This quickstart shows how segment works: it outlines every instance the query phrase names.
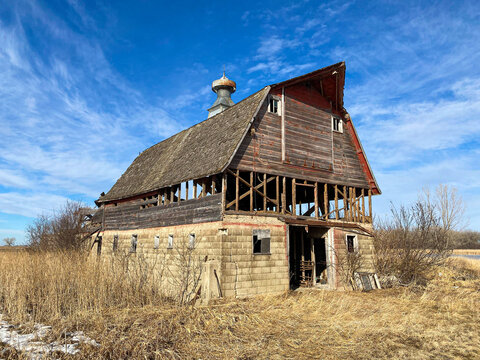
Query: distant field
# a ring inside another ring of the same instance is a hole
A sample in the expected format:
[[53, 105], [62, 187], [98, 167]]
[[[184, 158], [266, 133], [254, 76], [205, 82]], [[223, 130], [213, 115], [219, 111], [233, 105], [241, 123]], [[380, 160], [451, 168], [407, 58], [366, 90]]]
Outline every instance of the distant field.
[[[208, 306], [179, 306], [160, 294], [157, 279], [151, 277], [133, 262], [129, 264], [128, 270], [112, 263], [104, 263], [64, 254], [33, 254], [24, 252], [3, 253], [0, 258], [0, 312], [6, 315], [10, 323], [32, 324], [31, 320], [54, 326], [53, 340], [61, 341], [63, 332], [81, 330], [101, 344], [99, 348], [83, 344], [81, 356], [74, 358], [147, 359], [418, 359], [480, 359], [480, 261], [453, 257], [446, 266], [434, 270], [432, 279], [425, 288], [398, 288], [365, 292], [308, 290], [244, 299], [224, 299]], [[14, 358], [22, 357], [8, 349]]]
[[453, 254], [458, 255], [480, 255], [480, 249], [457, 249], [453, 251]]
[[25, 246], [0, 246], [0, 252], [16, 252], [24, 250], [27, 247]]

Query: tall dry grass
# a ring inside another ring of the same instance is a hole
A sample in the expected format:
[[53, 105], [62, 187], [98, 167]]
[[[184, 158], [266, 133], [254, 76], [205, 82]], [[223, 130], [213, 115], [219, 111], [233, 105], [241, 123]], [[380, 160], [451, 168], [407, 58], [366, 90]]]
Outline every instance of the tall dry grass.
[[160, 304], [165, 300], [161, 287], [162, 272], [158, 267], [151, 269], [156, 264], [139, 257], [121, 255], [99, 261], [94, 257], [88, 257], [78, 252], [23, 252], [0, 253], [0, 312], [18, 321], [51, 322], [57, 319], [72, 317], [85, 312], [100, 312], [106, 309], [137, 307]]
[[123, 263], [98, 262], [67, 254], [11, 254], [0, 255], [0, 307], [12, 320], [21, 321], [34, 319], [54, 326], [60, 338], [62, 329], [82, 330], [101, 344], [99, 348], [85, 345], [77, 358], [138, 359], [348, 359], [433, 359], [475, 359], [480, 357], [480, 262], [466, 259], [452, 259], [444, 266], [433, 269], [432, 279], [426, 287], [398, 288], [368, 292], [302, 291], [244, 299], [225, 299], [209, 306], [180, 307], [164, 299], [157, 278], [147, 276], [143, 262], [128, 261], [128, 271]]

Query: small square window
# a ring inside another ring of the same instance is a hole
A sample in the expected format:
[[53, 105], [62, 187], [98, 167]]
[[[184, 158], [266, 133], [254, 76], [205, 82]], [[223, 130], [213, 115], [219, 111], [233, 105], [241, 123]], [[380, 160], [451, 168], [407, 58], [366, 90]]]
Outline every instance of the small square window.
[[343, 123], [341, 119], [337, 117], [333, 116], [332, 117], [332, 130], [338, 132], [343, 132]]
[[271, 98], [270, 96], [269, 101], [268, 111], [275, 114], [280, 115], [280, 103], [279, 99], [272, 97]]
[[159, 247], [160, 242], [160, 238], [157, 234], [154, 238], [154, 249], [158, 249]]
[[189, 248], [193, 249], [194, 247], [195, 249], [195, 241], [196, 237], [194, 233], [193, 233], [189, 235]]
[[131, 240], [131, 245], [130, 252], [132, 253], [136, 253], [137, 249], [137, 240], [138, 238], [136, 234], [133, 234]]
[[347, 235], [346, 238], [347, 251], [350, 253], [353, 253], [357, 251], [358, 250], [357, 237], [354, 235]]
[[252, 234], [253, 248], [253, 253], [256, 254], [270, 254], [270, 230], [268, 229], [266, 230], [254, 229]]
[[168, 234], [168, 241], [167, 248], [169, 249], [173, 249], [173, 245], [174, 237], [171, 233], [169, 236]]
[[113, 242], [112, 251], [115, 252], [118, 250], [118, 235], [114, 235], [113, 238]]

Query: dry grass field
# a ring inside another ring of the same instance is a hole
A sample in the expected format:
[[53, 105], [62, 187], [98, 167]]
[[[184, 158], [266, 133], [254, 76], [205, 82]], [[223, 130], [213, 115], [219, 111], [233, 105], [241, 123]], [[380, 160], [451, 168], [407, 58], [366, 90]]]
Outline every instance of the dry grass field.
[[453, 249], [453, 254], [458, 255], [480, 255], [480, 249], [455, 249], [454, 251]]
[[[362, 292], [302, 291], [244, 299], [228, 299], [206, 306], [179, 306], [162, 296], [155, 276], [147, 274], [142, 264], [135, 260], [128, 263], [129, 271], [125, 267], [125, 261], [119, 263], [90, 261], [70, 254], [30, 254], [21, 253], [0, 253], [0, 311], [13, 323], [23, 323], [26, 328], [36, 322], [52, 325], [54, 330], [51, 337], [60, 339], [64, 331], [81, 330], [100, 343], [100, 348], [82, 344], [82, 352], [72, 358], [141, 359], [424, 359], [480, 359], [480, 261], [453, 258], [447, 266], [436, 269], [426, 288], [400, 288]], [[4, 352], [4, 357], [16, 358], [24, 356], [12, 349]]]

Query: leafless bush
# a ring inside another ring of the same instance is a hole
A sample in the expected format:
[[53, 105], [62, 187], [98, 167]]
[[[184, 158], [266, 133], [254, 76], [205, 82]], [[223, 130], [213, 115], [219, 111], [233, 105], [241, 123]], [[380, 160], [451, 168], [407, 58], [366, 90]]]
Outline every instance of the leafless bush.
[[415, 203], [409, 207], [404, 206], [396, 207], [392, 204], [391, 208], [392, 218], [376, 223], [374, 228], [375, 232], [374, 243], [376, 255], [375, 260], [376, 270], [381, 277], [388, 278], [395, 277], [402, 284], [423, 283], [427, 280], [430, 270], [435, 266], [443, 264], [451, 252], [453, 230], [463, 225], [464, 206], [462, 200], [455, 189], [441, 184], [436, 190], [435, 196], [431, 195], [429, 191], [424, 189]]
[[199, 288], [203, 271], [203, 266], [206, 259], [196, 253], [195, 248], [196, 244], [192, 246], [184, 241], [182, 241], [176, 246], [172, 261], [168, 269], [170, 276], [170, 282], [174, 290], [174, 296], [177, 303], [181, 305], [188, 303], [194, 298]]
[[79, 202], [67, 201], [62, 207], [51, 215], [41, 215], [30, 225], [26, 229], [28, 243], [31, 248], [45, 250], [81, 250], [85, 245], [85, 241], [84, 237], [86, 225], [84, 215], [85, 206]]
[[365, 264], [364, 258], [361, 252], [357, 251], [344, 253], [337, 250], [333, 250], [336, 260], [335, 264], [336, 269], [342, 280], [343, 285], [346, 289], [349, 287], [354, 290], [358, 290], [355, 279], [355, 274], [361, 271]]
[[5, 246], [13, 246], [15, 244], [16, 240], [16, 238], [14, 237], [7, 237], [3, 239], [3, 244], [4, 242]]

